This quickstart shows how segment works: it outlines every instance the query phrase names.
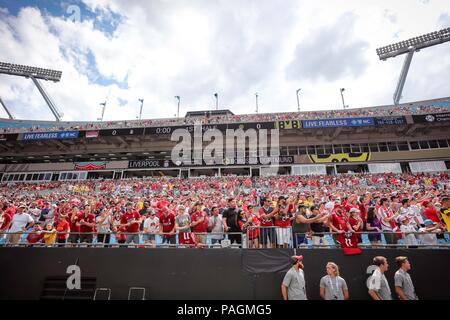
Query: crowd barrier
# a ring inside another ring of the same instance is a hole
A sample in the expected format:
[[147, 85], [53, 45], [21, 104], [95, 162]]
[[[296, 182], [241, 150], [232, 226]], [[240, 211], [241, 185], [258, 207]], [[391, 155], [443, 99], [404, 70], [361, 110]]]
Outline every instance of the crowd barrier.
[[[196, 232], [166, 233], [148, 233], [140, 232], [136, 233], [120, 232], [101, 233], [93, 232], [37, 232], [33, 230], [29, 230], [22, 232], [0, 232], [0, 246], [47, 247], [108, 247], [115, 248], [122, 247], [155, 248], [187, 248], [191, 247], [210, 248], [223, 248], [228, 247], [232, 248], [265, 249], [276, 248], [331, 249], [342, 247], [337, 239], [340, 233], [332, 232], [314, 233], [310, 232], [304, 233], [292, 233], [292, 227], [283, 228], [277, 227], [253, 227], [241, 232], [223, 232], [219, 233], [211, 232], [200, 233]], [[399, 248], [418, 249], [422, 248], [443, 249], [450, 249], [450, 234], [446, 232], [409, 232], [405, 234], [398, 232], [347, 232], [342, 235], [344, 239], [357, 239], [359, 248]], [[45, 233], [55, 235], [54, 243], [45, 243], [42, 239], [35, 243], [31, 243], [26, 239], [31, 235], [44, 235]], [[376, 244], [368, 237], [378, 235], [380, 239]], [[64, 234], [66, 239], [57, 239]], [[415, 236], [413, 241], [410, 235]]]

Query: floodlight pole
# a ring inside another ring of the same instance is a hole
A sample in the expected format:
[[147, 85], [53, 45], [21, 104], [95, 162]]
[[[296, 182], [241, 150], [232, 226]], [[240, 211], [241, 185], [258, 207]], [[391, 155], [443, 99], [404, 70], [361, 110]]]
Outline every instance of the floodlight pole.
[[101, 116], [100, 121], [103, 121], [105, 109], [106, 107], [106, 101], [102, 103], [99, 104], [103, 106], [102, 111], [102, 112]]
[[298, 112], [300, 112], [300, 108], [299, 97], [299, 93], [301, 90], [301, 88], [297, 89], [296, 92], [297, 100]]
[[144, 99], [138, 99], [141, 103], [140, 107], [139, 120], [143, 119], [142, 118], [142, 114]]
[[397, 85], [395, 92], [393, 96], [394, 104], [398, 105], [401, 98], [404, 85], [406, 81], [407, 76], [415, 50], [413, 47], [411, 47], [405, 58], [403, 65]]
[[180, 96], [176, 96], [174, 97], [178, 100], [177, 107], [177, 118], [179, 118], [180, 104]]
[[30, 77], [31, 79], [35, 85], [38, 89], [54, 116], [57, 122], [59, 122], [61, 119], [61, 115], [58, 111], [56, 107], [51, 100], [39, 82], [35, 77], [31, 76]]
[[255, 100], [256, 106], [256, 113], [258, 113], [258, 93], [255, 93], [256, 102]]
[[1, 98], [0, 96], [0, 103], [8, 115], [9, 119], [13, 120], [14, 118], [10, 112]]
[[442, 29], [442, 30], [426, 34], [403, 41], [402, 41], [376, 49], [377, 54], [382, 61], [401, 55], [406, 54], [395, 92], [393, 96], [394, 105], [398, 105], [401, 98], [403, 89], [414, 53], [426, 48], [441, 44], [450, 41], [450, 28]]
[[345, 105], [343, 93], [345, 90], [345, 88], [340, 88], [341, 97], [342, 99], [343, 109], [345, 109]]
[[214, 94], [216, 101], [216, 110], [218, 110], [218, 93], [216, 93]]

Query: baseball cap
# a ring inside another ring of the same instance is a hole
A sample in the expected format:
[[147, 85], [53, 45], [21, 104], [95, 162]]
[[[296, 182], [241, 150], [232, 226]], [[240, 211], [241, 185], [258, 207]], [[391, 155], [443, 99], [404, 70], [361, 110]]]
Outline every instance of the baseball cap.
[[301, 261], [303, 260], [303, 256], [302, 255], [296, 256], [295, 255], [290, 258], [294, 261]]
[[356, 208], [351, 208], [349, 211], [349, 213], [358, 212], [360, 212], [360, 210]]
[[424, 220], [424, 225], [428, 226], [426, 225], [433, 225], [437, 223], [429, 219], [425, 219], [427, 220]]

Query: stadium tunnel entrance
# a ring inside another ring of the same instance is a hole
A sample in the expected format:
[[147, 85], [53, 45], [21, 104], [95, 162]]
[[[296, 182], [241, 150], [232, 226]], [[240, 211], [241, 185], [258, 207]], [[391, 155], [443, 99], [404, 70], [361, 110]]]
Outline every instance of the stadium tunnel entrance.
[[87, 178], [88, 180], [93, 179], [113, 179], [114, 177], [114, 171], [91, 171], [87, 173]]
[[123, 177], [124, 179], [129, 178], [136, 178], [155, 177], [165, 176], [174, 177], [178, 177], [180, 173], [180, 170], [129, 170], [123, 171]]
[[336, 165], [336, 170], [338, 174], [355, 173], [364, 173], [369, 172], [369, 169], [367, 164], [344, 164], [346, 165], [338, 164], [340, 165]]

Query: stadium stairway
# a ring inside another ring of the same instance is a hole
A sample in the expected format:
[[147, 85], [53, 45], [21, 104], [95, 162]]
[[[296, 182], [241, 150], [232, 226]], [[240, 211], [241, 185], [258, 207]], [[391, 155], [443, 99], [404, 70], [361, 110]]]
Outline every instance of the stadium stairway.
[[54, 276], [52, 277], [48, 277], [45, 279], [42, 293], [41, 298], [43, 300], [91, 300], [93, 299], [96, 287], [96, 277], [81, 277], [81, 289], [75, 289], [71, 290], [67, 289], [67, 276]]

